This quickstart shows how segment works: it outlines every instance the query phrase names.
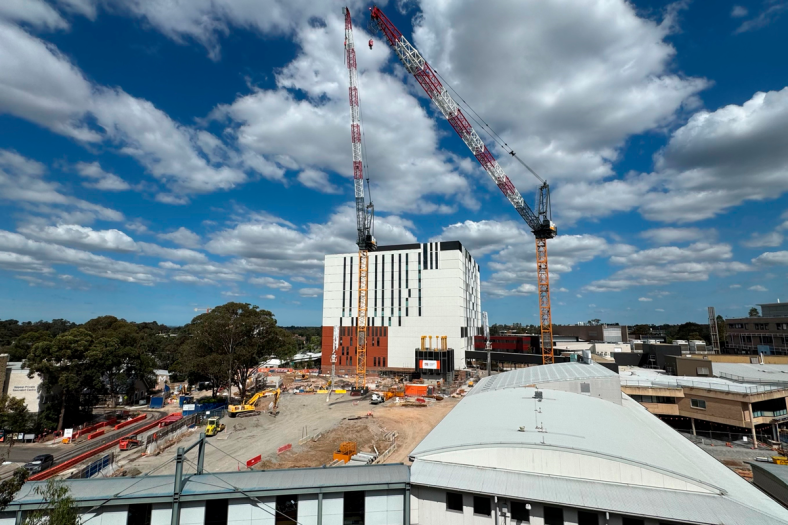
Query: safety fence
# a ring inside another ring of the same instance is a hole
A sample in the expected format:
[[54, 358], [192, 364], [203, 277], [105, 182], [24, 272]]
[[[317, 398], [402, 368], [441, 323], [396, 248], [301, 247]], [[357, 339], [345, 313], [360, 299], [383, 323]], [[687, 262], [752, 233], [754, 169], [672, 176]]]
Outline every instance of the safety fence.
[[71, 475], [68, 479], [81, 479], [90, 478], [102, 472], [107, 473], [106, 471], [113, 465], [115, 456], [114, 452], [110, 452], [110, 453], [98, 459]]

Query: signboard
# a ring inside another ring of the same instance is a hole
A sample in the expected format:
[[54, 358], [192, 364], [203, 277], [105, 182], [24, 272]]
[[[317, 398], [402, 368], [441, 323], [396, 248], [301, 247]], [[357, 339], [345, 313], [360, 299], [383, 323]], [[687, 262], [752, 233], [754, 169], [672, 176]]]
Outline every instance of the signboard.
[[248, 460], [247, 459], [246, 466], [249, 468], [255, 465], [260, 462], [261, 462], [261, 455], [258, 455], [254, 457]]
[[64, 438], [69, 438], [69, 439], [73, 437], [73, 428], [67, 428], [69, 429], [65, 429], [63, 435]]
[[195, 411], [196, 409], [196, 404], [184, 404], [183, 407], [183, 411]]
[[433, 370], [438, 370], [440, 369], [440, 365], [439, 361], [435, 360], [421, 360], [420, 364], [421, 362], [420, 368], [422, 369]]

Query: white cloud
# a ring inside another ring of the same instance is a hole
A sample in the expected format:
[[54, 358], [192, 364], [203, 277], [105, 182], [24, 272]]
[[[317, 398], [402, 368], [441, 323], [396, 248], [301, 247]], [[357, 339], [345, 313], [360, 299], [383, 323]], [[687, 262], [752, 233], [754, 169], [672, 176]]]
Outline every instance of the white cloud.
[[[309, 223], [302, 229], [278, 218], [268, 215], [245, 217], [246, 221], [212, 234], [211, 239], [206, 245], [206, 250], [219, 255], [240, 257], [236, 262], [237, 267], [245, 271], [278, 275], [300, 275], [314, 280], [322, 278], [324, 256], [329, 253], [357, 252], [355, 241], [357, 237], [354, 208], [350, 206], [342, 206], [324, 223]], [[375, 223], [375, 232], [379, 245], [410, 243], [415, 242], [415, 237], [410, 230], [414, 227], [412, 222], [395, 216], [377, 216]]]
[[717, 237], [717, 232], [714, 230], [707, 230], [699, 228], [677, 228], [665, 227], [646, 230], [640, 233], [639, 236], [646, 239], [655, 244], [665, 244], [689, 242], [704, 240], [708, 241]]
[[640, 297], [638, 300], [638, 301], [643, 302], [650, 302], [654, 299], [651, 298], [645, 297]]
[[636, 286], [668, 284], [674, 282], [705, 281], [712, 274], [724, 276], [751, 270], [750, 266], [733, 260], [732, 246], [728, 244], [715, 244], [699, 242], [686, 247], [667, 246], [633, 252], [627, 255], [617, 255], [610, 258], [612, 264], [625, 267], [607, 278], [595, 281], [585, 287], [590, 291], [619, 291]]
[[328, 174], [322, 171], [311, 169], [305, 169], [298, 174], [298, 181], [308, 188], [313, 189], [322, 193], [333, 194], [339, 194], [343, 192], [340, 189], [329, 181]]
[[461, 223], [457, 223], [444, 227], [441, 233], [429, 240], [432, 242], [440, 240], [446, 241], [459, 240], [472, 254], [477, 259], [492, 252], [501, 250], [508, 245], [521, 243], [529, 239], [532, 235], [524, 224], [509, 220], [503, 221], [488, 220], [476, 221], [467, 220]]
[[17, 233], [0, 230], [0, 252], [7, 252], [16, 255], [18, 264], [24, 257], [28, 262], [27, 266], [18, 269], [24, 271], [47, 271], [51, 264], [73, 265], [82, 272], [86, 274], [132, 283], [151, 285], [163, 279], [162, 270], [138, 264], [121, 261], [52, 243], [31, 240]]
[[[247, 181], [245, 169], [259, 167], [266, 162], [251, 155], [244, 156], [227, 148], [210, 133], [179, 124], [148, 101], [130, 96], [120, 89], [91, 84], [76, 66], [53, 46], [29, 34], [17, 26], [0, 21], [0, 113], [8, 113], [33, 122], [58, 133], [86, 143], [109, 142], [117, 146], [119, 153], [133, 157], [155, 178], [173, 190], [186, 194], [205, 193], [232, 188]], [[75, 7], [81, 2], [71, 2]]]
[[58, 29], [66, 29], [69, 25], [56, 10], [42, 0], [3, 0], [0, 4], [0, 20], [4, 19], [9, 21], [28, 24], [39, 29], [53, 30]]
[[778, 251], [776, 252], [766, 252], [753, 259], [752, 258], [752, 263], [758, 266], [767, 266], [788, 265], [788, 251]]
[[260, 298], [262, 299], [271, 300], [275, 299], [275, 296], [271, 294], [267, 294], [265, 295], [261, 295]]
[[764, 234], [753, 233], [749, 239], [741, 242], [741, 244], [747, 247], [776, 247], [782, 244], [784, 237], [781, 233], [776, 231]]
[[760, 285], [755, 285], [750, 287], [749, 286], [748, 290], [762, 292], [768, 291], [764, 286]]
[[[742, 105], [729, 105], [712, 112], [704, 110], [694, 114], [686, 124], [673, 133], [667, 145], [656, 157], [656, 172], [647, 178], [656, 189], [644, 197], [640, 210], [646, 219], [665, 222], [688, 222], [707, 219], [748, 200], [761, 201], [777, 198], [788, 190], [788, 87], [780, 91], [758, 92]], [[742, 182], [742, 172], [747, 174], [746, 183]]]
[[107, 191], [125, 191], [131, 188], [129, 184], [117, 175], [104, 171], [98, 162], [87, 163], [81, 162], [75, 165], [76, 172], [84, 178], [89, 179], [94, 182], [84, 182], [82, 186]]
[[91, 228], [73, 224], [60, 224], [56, 226], [47, 226], [43, 228], [35, 226], [23, 226], [18, 230], [29, 237], [65, 246], [91, 251], [130, 252], [135, 252], [139, 249], [134, 240], [123, 232], [117, 229], [101, 230], [95, 230]]
[[745, 7], [737, 5], [735, 5], [732, 9], [730, 16], [733, 18], [739, 18], [747, 16], [749, 10]]
[[728, 287], [731, 289], [736, 289], [741, 288], [741, 285], [739, 284], [733, 284]]
[[[736, 34], [757, 30], [766, 26], [777, 20], [788, 7], [788, 3], [782, 2], [775, 1], [769, 2], [769, 6], [754, 18], [743, 22], [734, 32]], [[745, 12], [742, 16], [746, 16], [746, 9]]]
[[[661, 23], [639, 17], [631, 3], [620, 1], [590, 2], [579, 0], [559, 3], [506, 0], [492, 2], [424, 0], [414, 33], [415, 44], [428, 61], [503, 137], [517, 137], [517, 143], [511, 143], [520, 156], [551, 182], [559, 181], [553, 198], [555, 212], [565, 222], [611, 214], [610, 207], [624, 210], [633, 206], [623, 193], [627, 186], [612, 182], [618, 191], [607, 193], [593, 183], [613, 175], [612, 165], [627, 137], [669, 124], [682, 107], [695, 105], [695, 94], [709, 85], [705, 80], [680, 76], [670, 71], [675, 50], [666, 40], [676, 24], [671, 10]], [[501, 154], [501, 163], [524, 195], [537, 185], [534, 177]], [[603, 200], [577, 198], [590, 193], [605, 195]], [[496, 28], [485, 32], [485, 39], [477, 39], [479, 27]], [[581, 213], [575, 212], [575, 203], [583, 207]]]
[[275, 279], [270, 277], [257, 277], [249, 280], [250, 283], [253, 284], [263, 286], [270, 288], [277, 289], [283, 291], [288, 291], [292, 288], [292, 284], [284, 280]]
[[64, 193], [58, 183], [43, 180], [47, 170], [43, 164], [25, 157], [13, 151], [0, 149], [0, 200], [4, 200], [21, 205], [30, 211], [62, 217], [77, 212], [84, 221], [91, 221], [97, 218], [109, 221], [118, 221], [123, 220], [123, 214], [117, 211], [79, 199]]
[[663, 312], [666, 310], [662, 309], [655, 309], [655, 311], [659, 312]]
[[181, 227], [172, 232], [157, 234], [158, 238], [171, 241], [181, 246], [188, 248], [197, 248], [201, 247], [201, 239], [199, 235], [184, 227]]
[[298, 290], [300, 297], [317, 297], [323, 293], [322, 289], [318, 288], [303, 288]]

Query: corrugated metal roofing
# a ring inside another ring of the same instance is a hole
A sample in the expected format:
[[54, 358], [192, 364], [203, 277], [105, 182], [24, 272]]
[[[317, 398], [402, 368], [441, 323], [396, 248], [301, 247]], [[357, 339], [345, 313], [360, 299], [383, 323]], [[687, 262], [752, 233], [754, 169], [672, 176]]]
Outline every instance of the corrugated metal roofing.
[[761, 462], [748, 462], [754, 469], [759, 468], [771, 474], [778, 479], [788, 487], [788, 466], [784, 465], [778, 465], [773, 463]]
[[[469, 457], [477, 454], [478, 449], [490, 447], [510, 447], [513, 453], [519, 448], [562, 450], [640, 466], [678, 479], [691, 480], [725, 494], [716, 498], [728, 501], [728, 507], [740, 505], [743, 513], [754, 507], [783, 520], [775, 523], [788, 523], [788, 512], [628, 397], [624, 396], [620, 405], [595, 397], [556, 390], [541, 390], [544, 400], [539, 404], [534, 398], [535, 388], [516, 388], [524, 385], [572, 378], [607, 377], [611, 372], [600, 366], [569, 363], [543, 366], [500, 374], [484, 380], [452, 410], [414, 450], [413, 482], [450, 486], [455, 482], [451, 469], [435, 469], [428, 471], [438, 477], [431, 478], [416, 468], [422, 460], [435, 461], [432, 457], [448, 450], [468, 451]], [[574, 505], [577, 499], [571, 493], [578, 487], [612, 499], [607, 504], [629, 505], [627, 501], [610, 488], [590, 488], [598, 484], [607, 487], [610, 483], [559, 476], [551, 479], [549, 487], [556, 492], [544, 501]], [[672, 519], [686, 519], [672, 511], [668, 515], [657, 494], [666, 492], [691, 501], [693, 493], [641, 487], [644, 498], [639, 509], [644, 514]], [[506, 480], [511, 479], [505, 470], [464, 467], [470, 469], [492, 486], [501, 487], [495, 476], [499, 474]], [[647, 494], [654, 495], [654, 504], [647, 508]], [[726, 521], [721, 519], [718, 523], [753, 523], [753, 521]], [[542, 426], [547, 432], [533, 430], [537, 425]], [[709, 499], [700, 499], [698, 505], [704, 505]], [[521, 497], [532, 493], [528, 490], [520, 493]], [[492, 385], [485, 389], [484, 384], [488, 379]], [[720, 515], [735, 514], [731, 509]], [[523, 425], [527, 431], [517, 431]]]
[[[239, 489], [246, 492], [260, 492], [287, 489], [319, 489], [365, 485], [378, 485], [408, 483], [409, 471], [407, 466], [399, 464], [387, 465], [367, 465], [342, 468], [318, 468], [236, 472], [196, 475], [191, 475], [186, 482], [182, 491], [182, 496], [239, 493]], [[104, 478], [65, 481], [76, 502], [109, 499], [121, 500], [126, 499], [171, 497], [173, 493], [174, 475], [159, 476]], [[19, 504], [33, 504], [41, 502], [41, 498], [34, 489], [46, 482], [27, 482], [7, 510]]]
[[520, 388], [528, 385], [567, 380], [597, 378], [616, 376], [616, 373], [602, 366], [593, 364], [575, 363], [559, 363], [547, 366], [536, 366], [518, 369], [512, 371], [483, 378], [478, 384], [468, 395], [472, 395], [490, 391], [512, 388]]
[[723, 378], [743, 382], [788, 384], [788, 365], [772, 364], [725, 363], [724, 363], [713, 362], [713, 375]]
[[[474, 493], [504, 496], [523, 500], [559, 504], [577, 508], [608, 511], [628, 515], [649, 517], [658, 516], [662, 519], [679, 521], [683, 523], [716, 523], [728, 525], [786, 525], [788, 513], [765, 495], [753, 488], [761, 497], [745, 503], [735, 502], [724, 496], [655, 489], [619, 484], [592, 482], [495, 469], [481, 469], [467, 466], [426, 461], [416, 461], [411, 468], [411, 483]], [[771, 502], [767, 507], [761, 505], [763, 498]]]

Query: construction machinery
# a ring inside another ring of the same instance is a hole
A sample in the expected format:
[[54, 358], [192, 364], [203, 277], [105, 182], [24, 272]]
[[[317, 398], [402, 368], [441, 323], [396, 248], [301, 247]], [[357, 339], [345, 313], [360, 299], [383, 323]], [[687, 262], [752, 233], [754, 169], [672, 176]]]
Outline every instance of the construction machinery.
[[503, 142], [498, 143], [541, 182], [536, 213], [531, 209], [469, 122], [457, 103], [440, 80], [438, 74], [426, 61], [415, 47], [408, 42], [392, 22], [376, 6], [371, 8], [371, 26], [384, 34], [386, 39], [408, 72], [412, 74], [480, 163], [484, 169], [530, 227], [536, 238], [536, 259], [541, 332], [541, 347], [544, 365], [553, 363], [553, 346], [547, 248], [546, 240], [554, 238], [557, 234], [556, 226], [551, 219], [551, 211], [549, 185], [526, 164]]
[[205, 432], [206, 437], [214, 436], [225, 429], [225, 425], [219, 422], [219, 418], [210, 418], [207, 420]]
[[119, 449], [122, 451], [129, 450], [136, 447], [142, 445], [136, 434], [132, 434], [125, 437], [121, 438], [119, 445]]
[[333, 453], [333, 459], [336, 460], [342, 461], [347, 464], [351, 459], [357, 452], [357, 443], [350, 441], [340, 443], [339, 449]]
[[274, 400], [269, 404], [269, 415], [275, 417], [279, 414], [278, 408], [278, 404], [280, 399], [281, 393], [281, 389], [278, 388], [272, 392], [274, 396]]
[[357, 225], [358, 265], [357, 309], [356, 326], [357, 342], [356, 365], [357, 373], [355, 389], [366, 393], [368, 296], [368, 272], [369, 252], [378, 249], [374, 234], [374, 206], [370, 197], [370, 203], [366, 204], [364, 192], [364, 171], [363, 140], [358, 91], [358, 77], [350, 11], [343, 7], [345, 18], [345, 59], [348, 70], [351, 125], [351, 137], [356, 218]]
[[266, 390], [258, 392], [247, 401], [239, 405], [230, 405], [228, 408], [228, 413], [230, 417], [243, 417], [249, 415], [257, 415], [256, 404], [259, 399], [268, 395], [274, 394], [280, 390], [278, 389], [274, 390]]

